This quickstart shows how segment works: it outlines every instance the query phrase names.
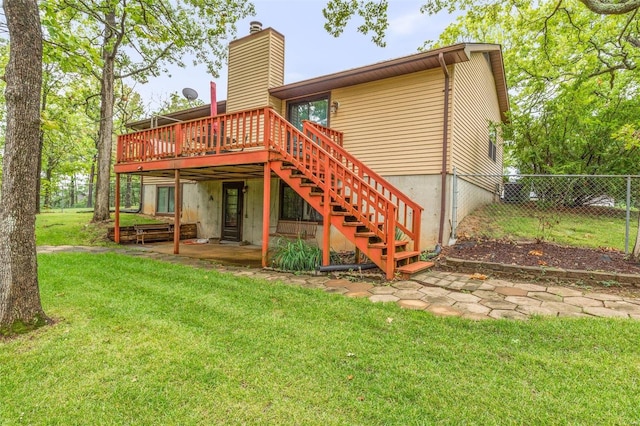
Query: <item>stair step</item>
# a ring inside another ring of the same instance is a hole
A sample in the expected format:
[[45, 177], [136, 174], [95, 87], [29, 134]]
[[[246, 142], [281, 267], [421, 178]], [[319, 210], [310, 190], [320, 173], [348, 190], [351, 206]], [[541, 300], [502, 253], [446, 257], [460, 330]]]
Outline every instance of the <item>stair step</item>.
[[363, 232], [356, 232], [354, 235], [357, 237], [373, 237], [377, 235], [374, 232], [366, 231]]
[[309, 196], [320, 197], [324, 196], [324, 194], [323, 192], [319, 192], [311, 191], [309, 194]]
[[[396, 252], [394, 255], [394, 259], [395, 261], [407, 259], [412, 257], [419, 256], [421, 252], [417, 251], [404, 251], [400, 252]], [[382, 259], [386, 259], [387, 255], [385, 254], [381, 256]]]
[[[370, 248], [378, 248], [383, 249], [387, 248], [387, 243], [381, 242], [377, 242], [379, 243], [372, 243], [367, 246]], [[402, 247], [406, 246], [409, 242], [410, 241], [402, 240], [397, 240], [394, 242], [396, 247]]]
[[354, 222], [343, 222], [343, 226], [352, 227], [361, 227], [366, 226], [361, 222], [357, 222], [358, 221]]
[[397, 268], [397, 272], [401, 274], [402, 279], [408, 279], [412, 275], [421, 272], [430, 268], [434, 266], [434, 262], [426, 261], [417, 261], [419, 262], [414, 262], [410, 264], [402, 266]]
[[312, 182], [304, 182], [299, 184], [302, 187], [318, 187], [318, 185]]

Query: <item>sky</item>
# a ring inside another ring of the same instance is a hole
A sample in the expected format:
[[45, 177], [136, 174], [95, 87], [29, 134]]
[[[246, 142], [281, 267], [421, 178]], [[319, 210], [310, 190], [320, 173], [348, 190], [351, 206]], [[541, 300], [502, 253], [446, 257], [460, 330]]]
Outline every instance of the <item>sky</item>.
[[[336, 38], [328, 34], [322, 25], [326, 22], [321, 12], [327, 0], [254, 0], [256, 15], [238, 22], [236, 39], [249, 34], [249, 23], [254, 20], [262, 22], [263, 28], [271, 27], [285, 36], [285, 84], [416, 53], [426, 40], [437, 40], [439, 34], [456, 18], [445, 13], [434, 16], [420, 14], [420, 7], [425, 0], [390, 0], [388, 9], [389, 25], [386, 35], [386, 48], [378, 47], [371, 41], [371, 37], [357, 32], [358, 17], [352, 19], [342, 35]], [[226, 99], [227, 85], [227, 69], [221, 69], [219, 78], [213, 78], [207, 71], [205, 66], [188, 66], [187, 68], [171, 67], [168, 75], [150, 79], [146, 84], [135, 84], [135, 90], [142, 95], [145, 104], [152, 110], [173, 92], [181, 93], [183, 88], [188, 87], [196, 90], [204, 103], [209, 103], [209, 81], [216, 82], [218, 100]]]

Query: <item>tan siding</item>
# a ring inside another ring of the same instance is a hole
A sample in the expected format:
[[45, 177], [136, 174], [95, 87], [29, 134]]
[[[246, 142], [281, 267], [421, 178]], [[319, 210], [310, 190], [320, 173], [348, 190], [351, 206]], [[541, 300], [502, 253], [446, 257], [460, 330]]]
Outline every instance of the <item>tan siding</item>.
[[227, 113], [267, 106], [277, 106], [277, 102], [272, 99], [268, 92], [268, 88], [282, 85], [284, 80], [284, 40], [282, 36], [268, 29], [231, 43], [229, 50], [228, 83]]
[[[455, 64], [455, 75], [453, 89], [452, 135], [452, 157], [451, 166], [455, 166], [459, 174], [502, 174], [502, 141], [498, 135], [496, 163], [488, 157], [489, 131], [489, 122], [500, 122], [500, 111], [493, 77], [490, 66], [482, 53], [473, 53], [470, 62]], [[492, 179], [485, 180], [483, 186], [492, 191], [494, 184]]]
[[382, 175], [403, 175], [439, 173], [441, 169], [443, 112], [444, 100], [443, 96], [444, 78], [441, 70], [429, 70], [341, 89], [334, 90], [331, 95], [331, 99], [340, 102], [338, 112], [330, 116], [330, 127], [344, 132], [344, 146], [359, 159]]
[[172, 178], [159, 177], [151, 176], [144, 176], [144, 185], [173, 185], [176, 181]]

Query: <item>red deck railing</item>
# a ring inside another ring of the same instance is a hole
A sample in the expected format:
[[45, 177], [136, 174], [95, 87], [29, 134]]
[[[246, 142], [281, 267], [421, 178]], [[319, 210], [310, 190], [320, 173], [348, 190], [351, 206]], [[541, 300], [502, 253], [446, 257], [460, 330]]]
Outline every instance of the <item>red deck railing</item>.
[[265, 108], [252, 110], [183, 122], [170, 125], [118, 136], [117, 157], [117, 163], [141, 162], [165, 159], [175, 157], [202, 155], [210, 155], [243, 150], [249, 148], [265, 148]]
[[[303, 132], [329, 153], [346, 168], [362, 179], [397, 207], [398, 215], [396, 219], [398, 228], [414, 242], [414, 250], [419, 251], [421, 216], [423, 208], [381, 176], [352, 155], [342, 147], [342, 133], [308, 121], [303, 121]], [[336, 143], [335, 133], [340, 133], [340, 144]]]

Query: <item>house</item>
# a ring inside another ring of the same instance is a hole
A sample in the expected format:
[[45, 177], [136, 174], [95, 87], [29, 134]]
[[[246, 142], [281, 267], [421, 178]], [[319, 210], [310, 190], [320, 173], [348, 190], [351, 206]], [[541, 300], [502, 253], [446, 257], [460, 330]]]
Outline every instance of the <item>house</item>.
[[[198, 222], [198, 237], [247, 242], [263, 246], [263, 262], [266, 266], [269, 240], [280, 231], [315, 238], [328, 257], [328, 249], [358, 249], [384, 270], [390, 279], [397, 273], [409, 274], [429, 265], [418, 260], [421, 249], [448, 242], [451, 227], [451, 178], [454, 168], [461, 174], [502, 174], [502, 144], [495, 124], [505, 120], [509, 105], [500, 45], [462, 43], [284, 85], [284, 36], [273, 29], [253, 26], [250, 34], [229, 43], [227, 100], [129, 124], [133, 132], [119, 136], [115, 174], [140, 174], [144, 180], [143, 210], [145, 214], [174, 216], [175, 222]], [[457, 183], [474, 188], [474, 201], [465, 203], [466, 210], [491, 200], [498, 182], [478, 177]]]

